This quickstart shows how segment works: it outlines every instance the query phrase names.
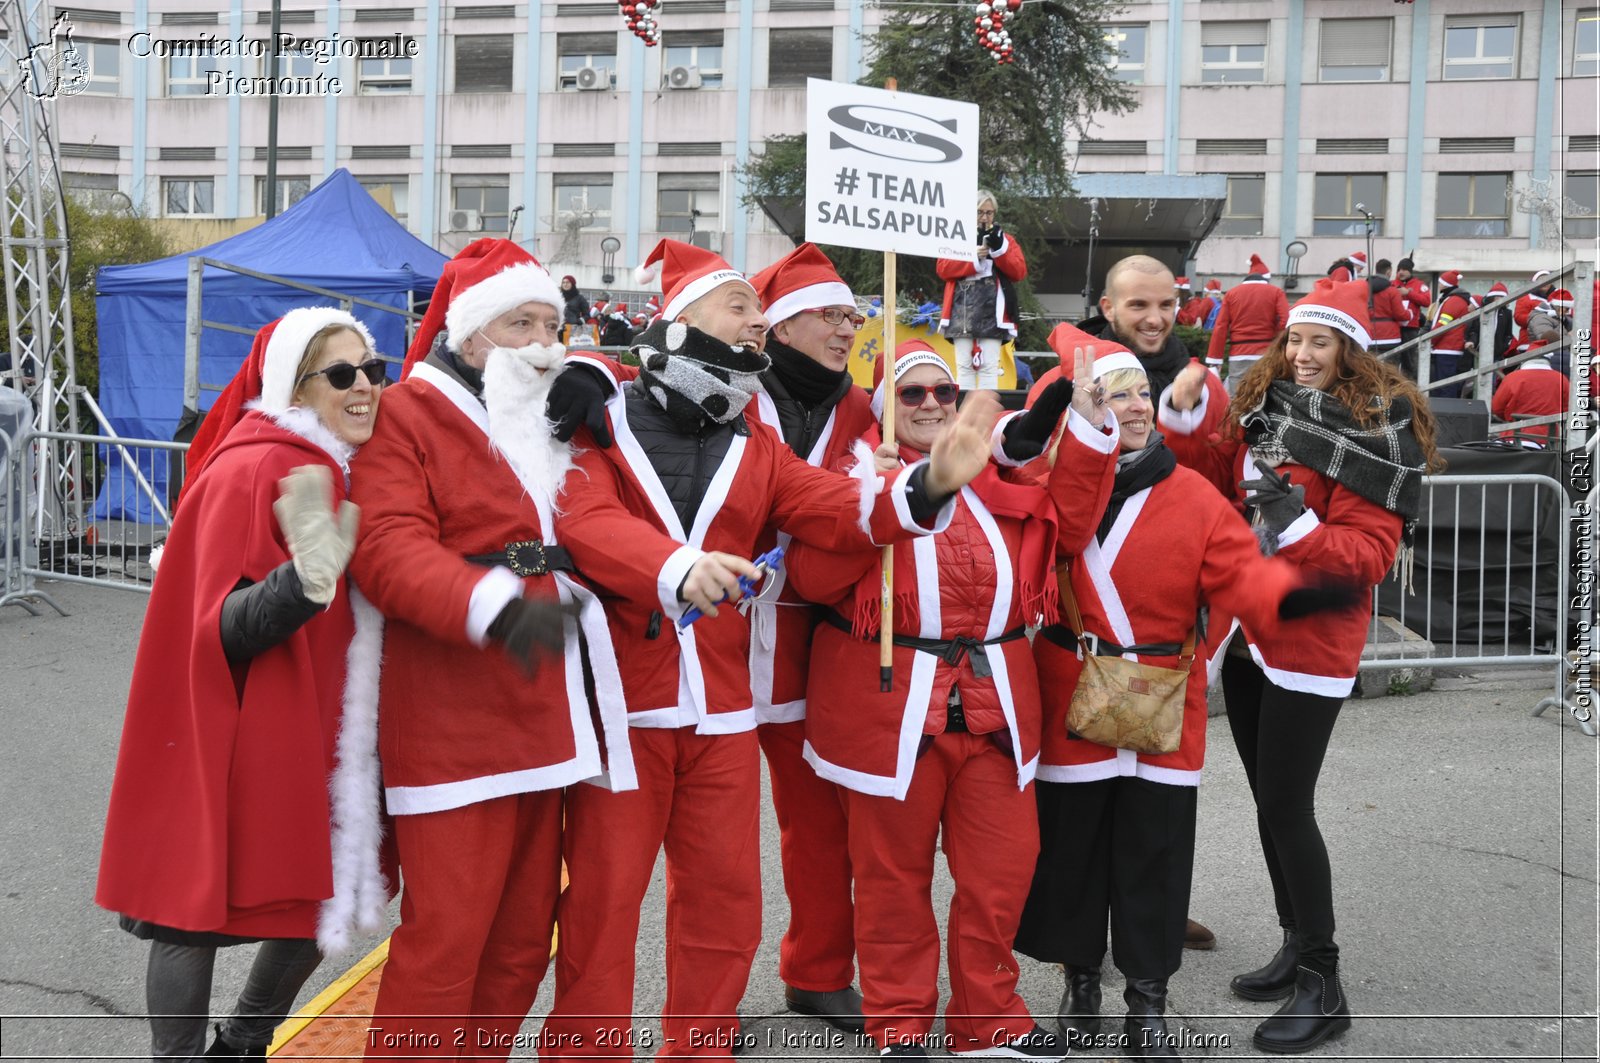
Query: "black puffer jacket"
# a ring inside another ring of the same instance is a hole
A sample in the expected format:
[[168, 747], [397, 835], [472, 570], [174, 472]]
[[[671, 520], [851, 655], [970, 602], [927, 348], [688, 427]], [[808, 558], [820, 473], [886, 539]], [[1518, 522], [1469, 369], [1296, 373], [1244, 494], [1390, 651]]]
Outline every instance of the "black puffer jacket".
[[662, 484], [686, 532], [691, 529], [710, 480], [727, 454], [735, 434], [748, 435], [749, 430], [742, 415], [723, 425], [707, 420], [696, 434], [684, 434], [664, 410], [638, 385], [629, 385], [625, 398], [629, 426], [643, 449]]

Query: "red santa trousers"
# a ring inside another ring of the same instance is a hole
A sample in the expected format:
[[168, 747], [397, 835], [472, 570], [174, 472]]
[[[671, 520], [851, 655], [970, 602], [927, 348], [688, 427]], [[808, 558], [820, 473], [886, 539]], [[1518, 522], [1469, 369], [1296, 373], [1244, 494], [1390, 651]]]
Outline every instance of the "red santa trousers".
[[667, 986], [658, 1056], [729, 1055], [738, 1029], [738, 1009], [761, 936], [759, 751], [754, 732], [703, 736], [690, 729], [631, 728], [630, 737], [640, 788], [617, 794], [583, 783], [569, 789], [564, 849], [569, 881], [559, 909], [560, 936], [555, 1003], [540, 1036], [540, 1059], [632, 1058], [635, 1048], [648, 1055], [631, 1022], [639, 916], [658, 853], [666, 853], [665, 947]]
[[846, 820], [838, 786], [819, 777], [803, 757], [805, 721], [760, 724], [756, 732], [768, 765], [772, 799], [780, 834], [780, 850], [784, 885], [790, 907], [789, 925], [780, 943], [779, 976], [785, 984], [801, 990], [827, 992], [848, 987], [854, 980], [854, 941], [851, 867], [847, 847]]
[[402, 875], [401, 923], [392, 936], [365, 1051], [374, 1058], [423, 1057], [507, 1059], [548, 966], [560, 880], [562, 794], [559, 790], [512, 795], [439, 812], [397, 816], [394, 821]]
[[943, 847], [955, 887], [948, 920], [948, 965], [952, 996], [944, 1016], [950, 1052], [984, 1050], [1031, 1031], [1035, 1022], [1016, 989], [1019, 968], [1011, 947], [1034, 870], [1039, 844], [1034, 787], [1018, 788], [1016, 763], [987, 737], [963, 732], [940, 734], [917, 762], [905, 801], [844, 790], [850, 852], [855, 878], [856, 939], [868, 1033], [880, 1048], [928, 1035], [938, 1003], [939, 932], [931, 898], [935, 853], [943, 829]]

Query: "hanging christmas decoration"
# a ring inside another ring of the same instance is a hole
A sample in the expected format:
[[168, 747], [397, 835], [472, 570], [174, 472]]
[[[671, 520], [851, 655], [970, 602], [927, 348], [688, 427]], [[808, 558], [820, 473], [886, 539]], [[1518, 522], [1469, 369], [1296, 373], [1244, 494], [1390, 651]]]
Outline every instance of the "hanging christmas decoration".
[[617, 0], [628, 29], [648, 46], [655, 46], [659, 41], [660, 30], [657, 20], [662, 0]]
[[984, 0], [975, 6], [974, 30], [981, 47], [989, 49], [998, 63], [1009, 63], [1014, 61], [1011, 35], [1007, 27], [1019, 12], [1022, 5], [1022, 0]]

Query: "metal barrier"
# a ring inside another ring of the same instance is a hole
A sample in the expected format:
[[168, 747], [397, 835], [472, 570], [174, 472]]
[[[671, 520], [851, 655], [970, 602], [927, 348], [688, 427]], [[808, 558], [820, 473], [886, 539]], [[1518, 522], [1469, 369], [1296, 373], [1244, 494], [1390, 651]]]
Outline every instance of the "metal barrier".
[[[131, 488], [127, 478], [113, 478], [117, 497], [101, 500], [107, 512], [123, 512], [138, 506], [138, 497], [147, 503], [153, 519], [149, 522], [97, 519], [91, 510], [65, 535], [45, 535], [40, 504], [30, 523], [26, 505], [19, 508], [11, 503], [11, 492], [7, 490], [5, 510], [0, 515], [6, 540], [7, 591], [16, 579], [15, 597], [42, 598], [59, 612], [60, 608], [32, 587], [32, 579], [39, 577], [148, 592], [153, 573], [148, 562], [152, 548], [165, 537], [170, 521], [168, 500], [153, 489], [150, 483], [175, 483], [169, 467], [187, 450], [187, 444], [156, 440], [127, 439], [74, 433], [25, 432], [6, 466], [7, 475], [21, 478], [24, 455], [31, 453], [36, 472], [30, 479], [32, 485], [53, 483], [43, 470], [64, 466], [68, 456], [78, 456], [86, 480], [79, 497], [98, 496], [105, 452], [115, 448], [127, 469], [135, 470]], [[12, 546], [13, 539], [36, 546], [17, 556]], [[12, 592], [0, 604], [9, 604]]]
[[[1426, 510], [1435, 520], [1417, 527], [1414, 568], [1400, 573], [1399, 584], [1387, 579], [1374, 590], [1374, 623], [1360, 668], [1363, 673], [1390, 673], [1410, 667], [1548, 666], [1552, 673], [1551, 694], [1536, 706], [1535, 715], [1554, 705], [1564, 706], [1588, 736], [1597, 736], [1587, 707], [1567, 699], [1571, 508], [1564, 484], [1545, 475], [1424, 476]], [[1422, 639], [1403, 638], [1383, 617]], [[1555, 547], [1541, 541], [1554, 535]]]
[[17, 605], [36, 617], [42, 614], [36, 603], [47, 604], [62, 616], [68, 615], [47, 593], [37, 590], [25, 569], [31, 560], [31, 543], [28, 526], [28, 486], [30, 478], [22, 467], [27, 448], [15, 447], [10, 436], [0, 432], [0, 579], [0, 606]]

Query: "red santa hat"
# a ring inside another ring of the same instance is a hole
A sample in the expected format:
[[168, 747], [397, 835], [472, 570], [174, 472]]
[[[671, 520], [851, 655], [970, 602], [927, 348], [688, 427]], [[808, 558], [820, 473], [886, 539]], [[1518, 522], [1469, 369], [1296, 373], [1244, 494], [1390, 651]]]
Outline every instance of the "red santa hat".
[[[925, 341], [920, 339], [910, 339], [897, 345], [895, 355], [895, 383], [909, 371], [920, 365], [938, 366], [953, 382], [954, 376], [949, 365], [941, 355]], [[883, 380], [885, 359], [879, 358], [874, 362], [873, 373], [874, 389], [871, 400], [871, 408], [875, 416], [882, 419], [886, 394]]]
[[856, 301], [853, 292], [840, 276], [833, 264], [815, 244], [806, 242], [750, 278], [770, 325], [774, 326], [807, 310], [836, 306], [855, 307]]
[[1497, 299], [1502, 299], [1507, 297], [1509, 293], [1506, 285], [1502, 282], [1496, 281], [1488, 290], [1486, 294], [1486, 299], [1491, 301]]
[[1073, 368], [1073, 360], [1075, 348], [1092, 349], [1095, 357], [1093, 371], [1095, 379], [1120, 369], [1133, 369], [1143, 373], [1147, 372], [1142, 362], [1125, 346], [1113, 339], [1093, 336], [1071, 324], [1062, 321], [1052, 330], [1047, 339], [1049, 346], [1057, 353], [1064, 374], [1070, 379]]
[[650, 285], [659, 277], [664, 296], [663, 317], [670, 321], [676, 320], [688, 306], [725, 283], [736, 281], [749, 285], [749, 281], [716, 253], [674, 239], [662, 239], [635, 274], [640, 285]]
[[1191, 284], [1189, 278], [1185, 276], [1180, 276], [1175, 278], [1175, 289], [1181, 291], [1191, 291]]
[[1249, 262], [1248, 275], [1257, 275], [1270, 278], [1270, 272], [1267, 266], [1261, 258], [1256, 254], [1251, 254]]
[[1317, 281], [1311, 293], [1294, 305], [1288, 313], [1287, 324], [1305, 323], [1326, 326], [1351, 337], [1364, 350], [1369, 348], [1371, 341], [1371, 325], [1367, 307], [1371, 288], [1363, 281], [1337, 282], [1327, 276]]
[[660, 316], [661, 310], [661, 302], [659, 296], [652, 294], [648, 299], [644, 307], [644, 312], [652, 317]]
[[1546, 269], [1540, 269], [1533, 274], [1530, 279], [1532, 283], [1537, 283], [1551, 276], [1551, 271]]
[[1546, 300], [1552, 307], [1562, 311], [1572, 311], [1574, 304], [1574, 295], [1566, 289], [1556, 289], [1550, 293]]
[[449, 350], [458, 351], [461, 341], [506, 312], [526, 302], [543, 302], [561, 312], [565, 303], [557, 285], [535, 257], [514, 242], [501, 238], [484, 238], [472, 242], [445, 265], [427, 311], [407, 353], [402, 377], [408, 375], [413, 366], [427, 356], [442, 327], [446, 333]]
[[354, 330], [363, 340], [369, 350], [375, 350], [374, 340], [364, 324], [347, 312], [333, 307], [296, 308], [260, 329], [243, 364], [220, 393], [198, 429], [186, 455], [186, 471], [183, 490], [187, 490], [210, 459], [219, 441], [240, 421], [252, 403], [269, 412], [281, 412], [292, 405], [296, 371], [311, 340], [325, 328], [341, 326]]
[[612, 305], [609, 312], [611, 317], [626, 317], [628, 312], [628, 307], [626, 303], [617, 303]]
[[639, 313], [634, 315], [631, 321], [634, 326], [638, 327], [642, 327], [648, 324], [649, 319], [645, 313]]
[[1367, 256], [1364, 251], [1357, 251], [1351, 253], [1348, 257], [1354, 268], [1353, 272], [1357, 276], [1359, 276], [1367, 271], [1368, 263]]
[[1222, 292], [1222, 286], [1219, 279], [1215, 278], [1211, 278], [1205, 284], [1205, 291], [1209, 293], [1213, 292], [1219, 294]]
[[1439, 275], [1439, 281], [1442, 287], [1449, 288], [1458, 287], [1461, 282], [1461, 272], [1458, 270], [1447, 270]]

